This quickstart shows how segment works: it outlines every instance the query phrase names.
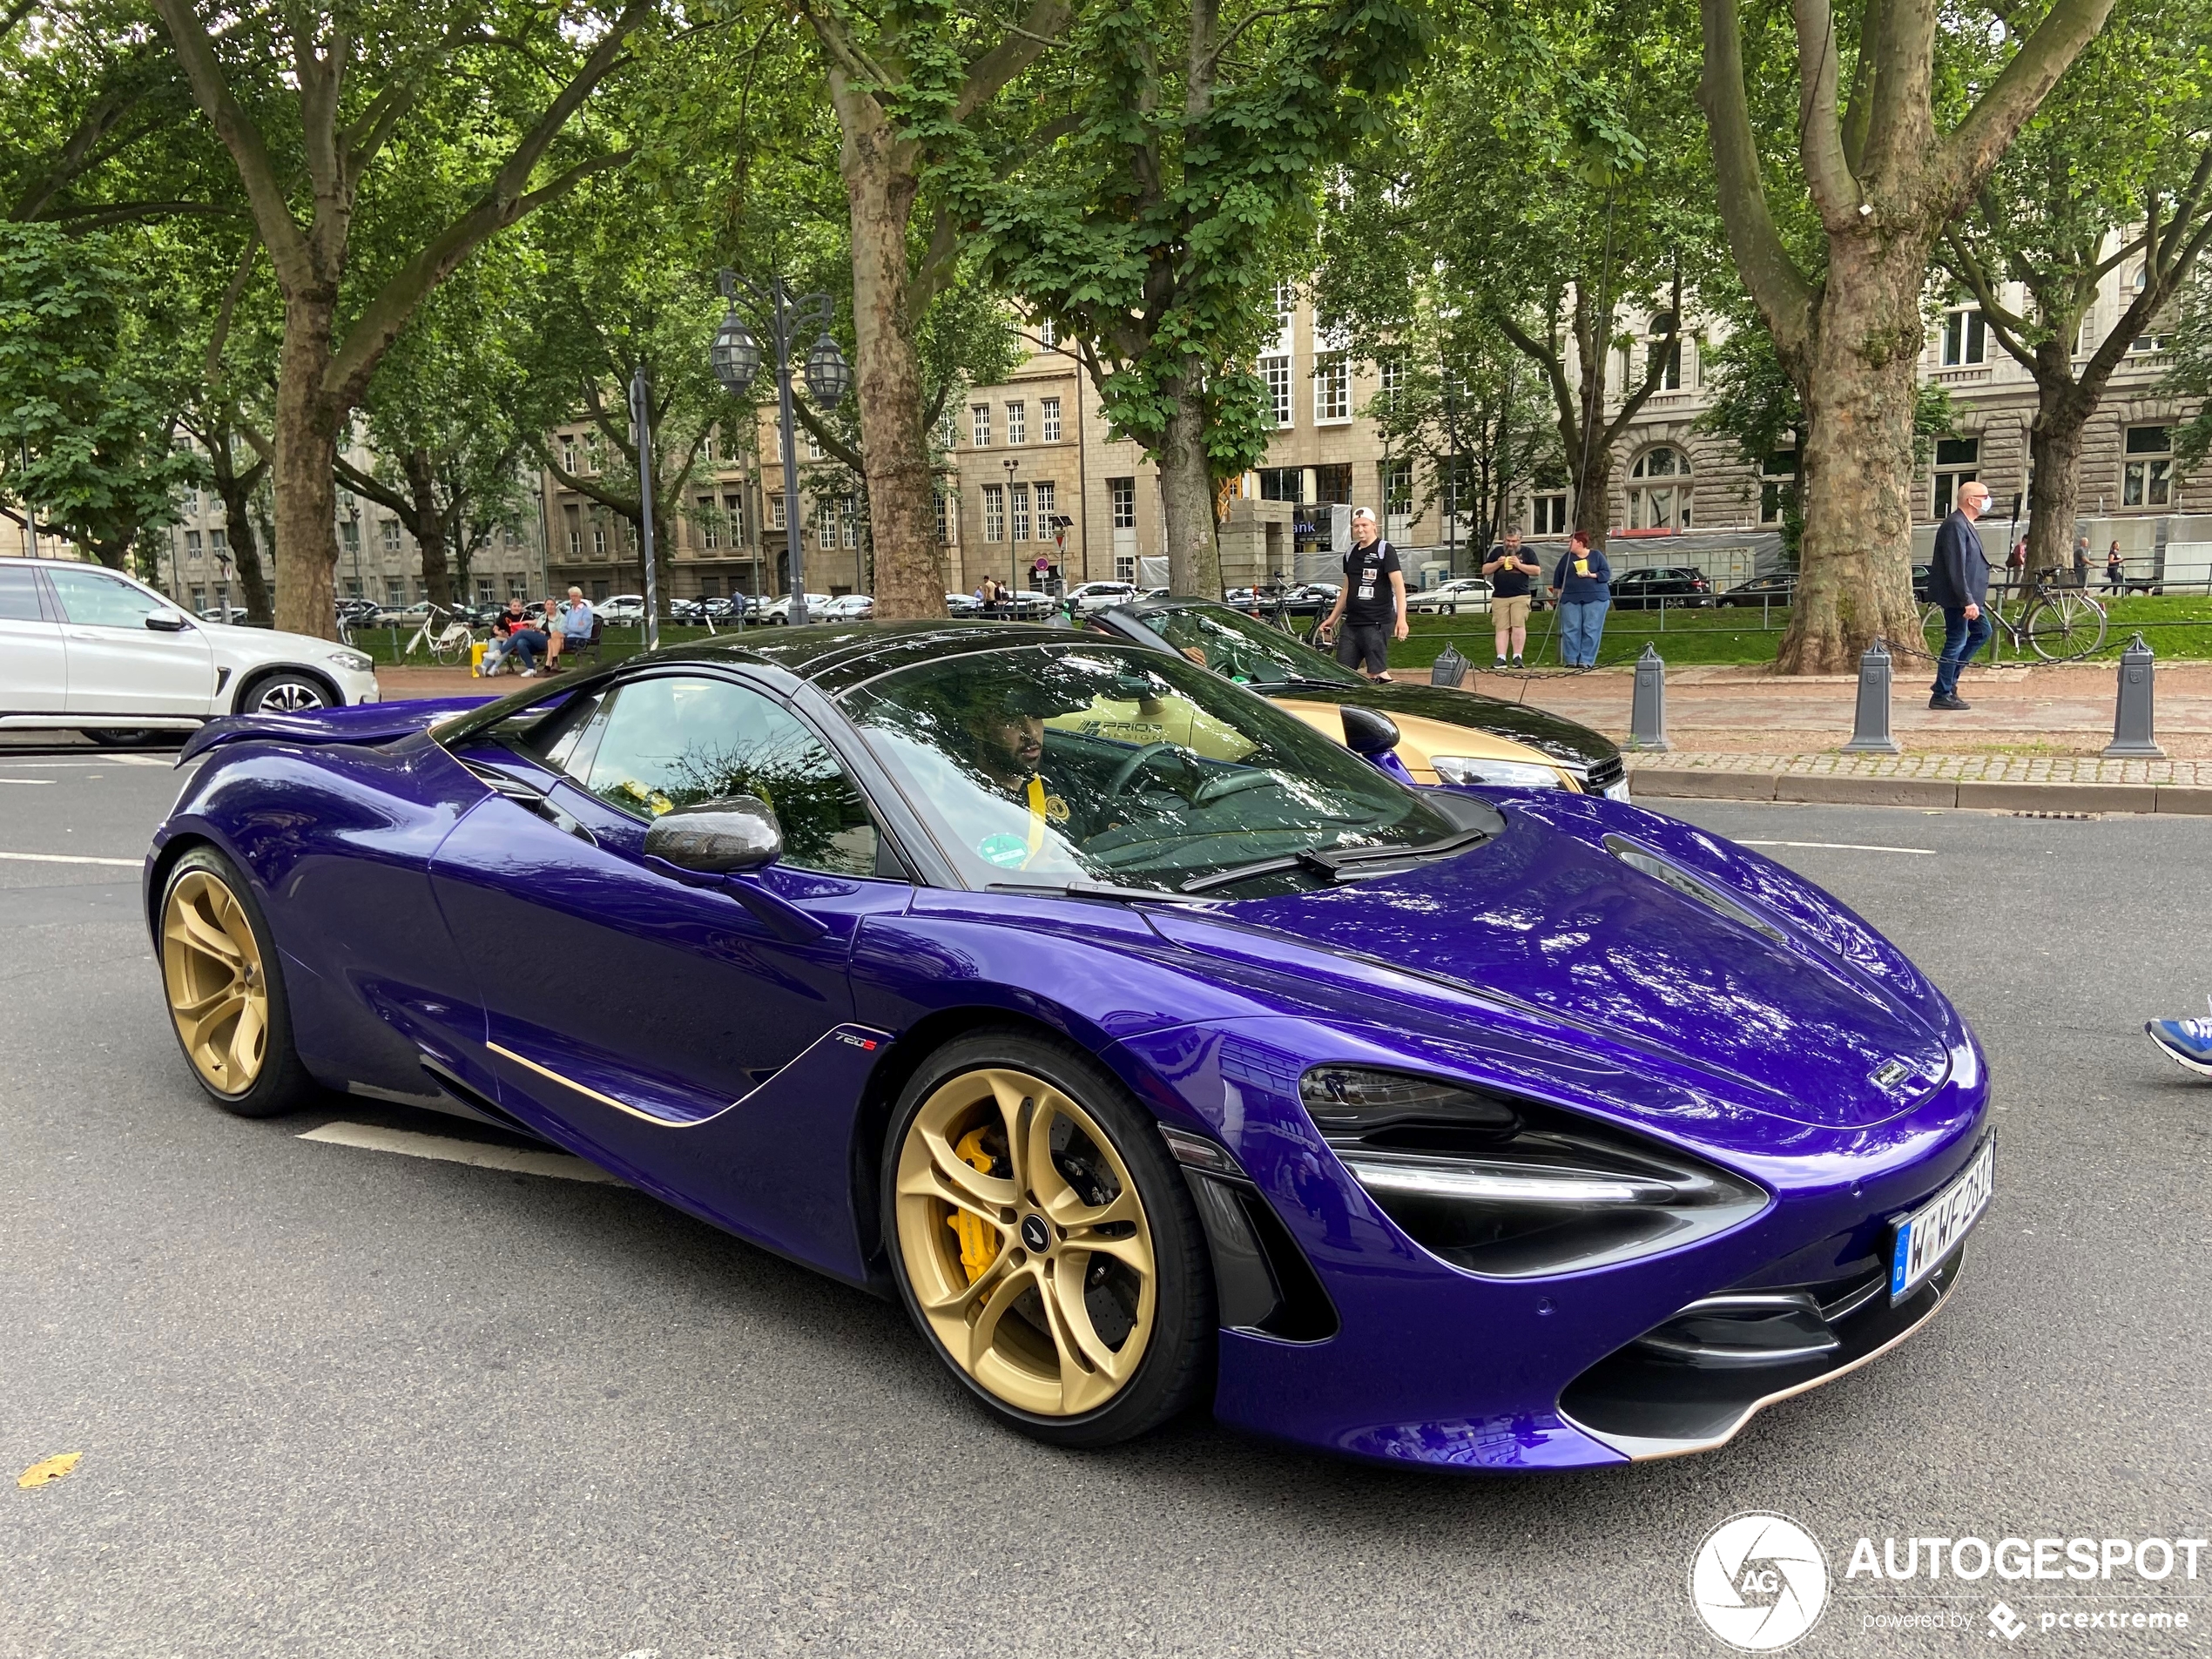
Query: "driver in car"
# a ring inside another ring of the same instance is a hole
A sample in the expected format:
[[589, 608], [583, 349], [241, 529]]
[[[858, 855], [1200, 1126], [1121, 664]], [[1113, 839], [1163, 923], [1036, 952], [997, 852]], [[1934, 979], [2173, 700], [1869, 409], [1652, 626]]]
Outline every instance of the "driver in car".
[[[1049, 828], [1079, 844], [1104, 826], [1095, 822], [1081, 785], [1055, 775], [1057, 769], [1048, 765], [1043, 743], [1045, 717], [1064, 711], [1040, 688], [1024, 684], [997, 686], [975, 697], [959, 717], [972, 766], [990, 785], [1028, 811], [1026, 844], [1016, 847], [985, 846], [983, 854], [991, 860], [1024, 867], [1043, 848]], [[1012, 838], [991, 837], [994, 843]]]

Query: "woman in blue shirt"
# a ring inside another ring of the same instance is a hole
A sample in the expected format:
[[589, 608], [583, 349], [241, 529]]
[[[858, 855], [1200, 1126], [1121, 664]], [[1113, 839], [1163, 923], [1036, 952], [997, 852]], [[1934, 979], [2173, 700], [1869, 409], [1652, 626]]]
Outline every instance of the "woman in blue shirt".
[[1609, 601], [1610, 567], [1602, 551], [1591, 547], [1586, 532], [1577, 530], [1571, 537], [1568, 548], [1556, 567], [1549, 590], [1558, 604], [1562, 659], [1568, 667], [1595, 667]]

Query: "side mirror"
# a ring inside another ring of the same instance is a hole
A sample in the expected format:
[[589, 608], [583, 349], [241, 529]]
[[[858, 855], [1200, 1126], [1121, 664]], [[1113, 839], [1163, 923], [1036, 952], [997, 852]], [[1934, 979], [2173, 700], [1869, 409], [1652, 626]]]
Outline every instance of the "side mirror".
[[685, 870], [711, 874], [732, 874], [755, 870], [772, 863], [781, 856], [783, 846], [779, 822], [767, 803], [753, 796], [733, 796], [677, 808], [655, 819], [648, 827], [644, 845], [644, 854]]
[[163, 609], [150, 612], [145, 619], [145, 626], [151, 631], [176, 633], [186, 631], [190, 625], [188, 620], [179, 610]]
[[1401, 738], [1399, 729], [1386, 715], [1366, 708], [1347, 705], [1339, 708], [1346, 746], [1362, 756], [1370, 758], [1395, 748]]

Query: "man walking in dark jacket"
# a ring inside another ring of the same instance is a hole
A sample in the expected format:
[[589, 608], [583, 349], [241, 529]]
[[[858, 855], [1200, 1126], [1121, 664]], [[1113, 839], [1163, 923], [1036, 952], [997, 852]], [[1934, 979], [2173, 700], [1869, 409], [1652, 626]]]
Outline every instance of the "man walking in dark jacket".
[[1928, 588], [1930, 600], [1942, 608], [1946, 623], [1946, 637], [1929, 705], [1931, 709], [1960, 711], [1971, 706], [1958, 697], [1956, 688], [1961, 670], [1991, 638], [1992, 625], [1984, 615], [1989, 565], [1974, 525], [1989, 503], [1990, 491], [1979, 482], [1969, 481], [1958, 488], [1955, 509], [1937, 529]]

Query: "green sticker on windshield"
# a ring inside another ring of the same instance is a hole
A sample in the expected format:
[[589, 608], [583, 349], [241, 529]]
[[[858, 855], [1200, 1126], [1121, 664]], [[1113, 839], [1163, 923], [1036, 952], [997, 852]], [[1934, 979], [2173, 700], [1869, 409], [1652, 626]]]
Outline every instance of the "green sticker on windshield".
[[986, 837], [977, 844], [977, 853], [988, 862], [1001, 868], [1020, 868], [1028, 855], [1028, 846], [1022, 837], [1010, 833], [1001, 833]]

